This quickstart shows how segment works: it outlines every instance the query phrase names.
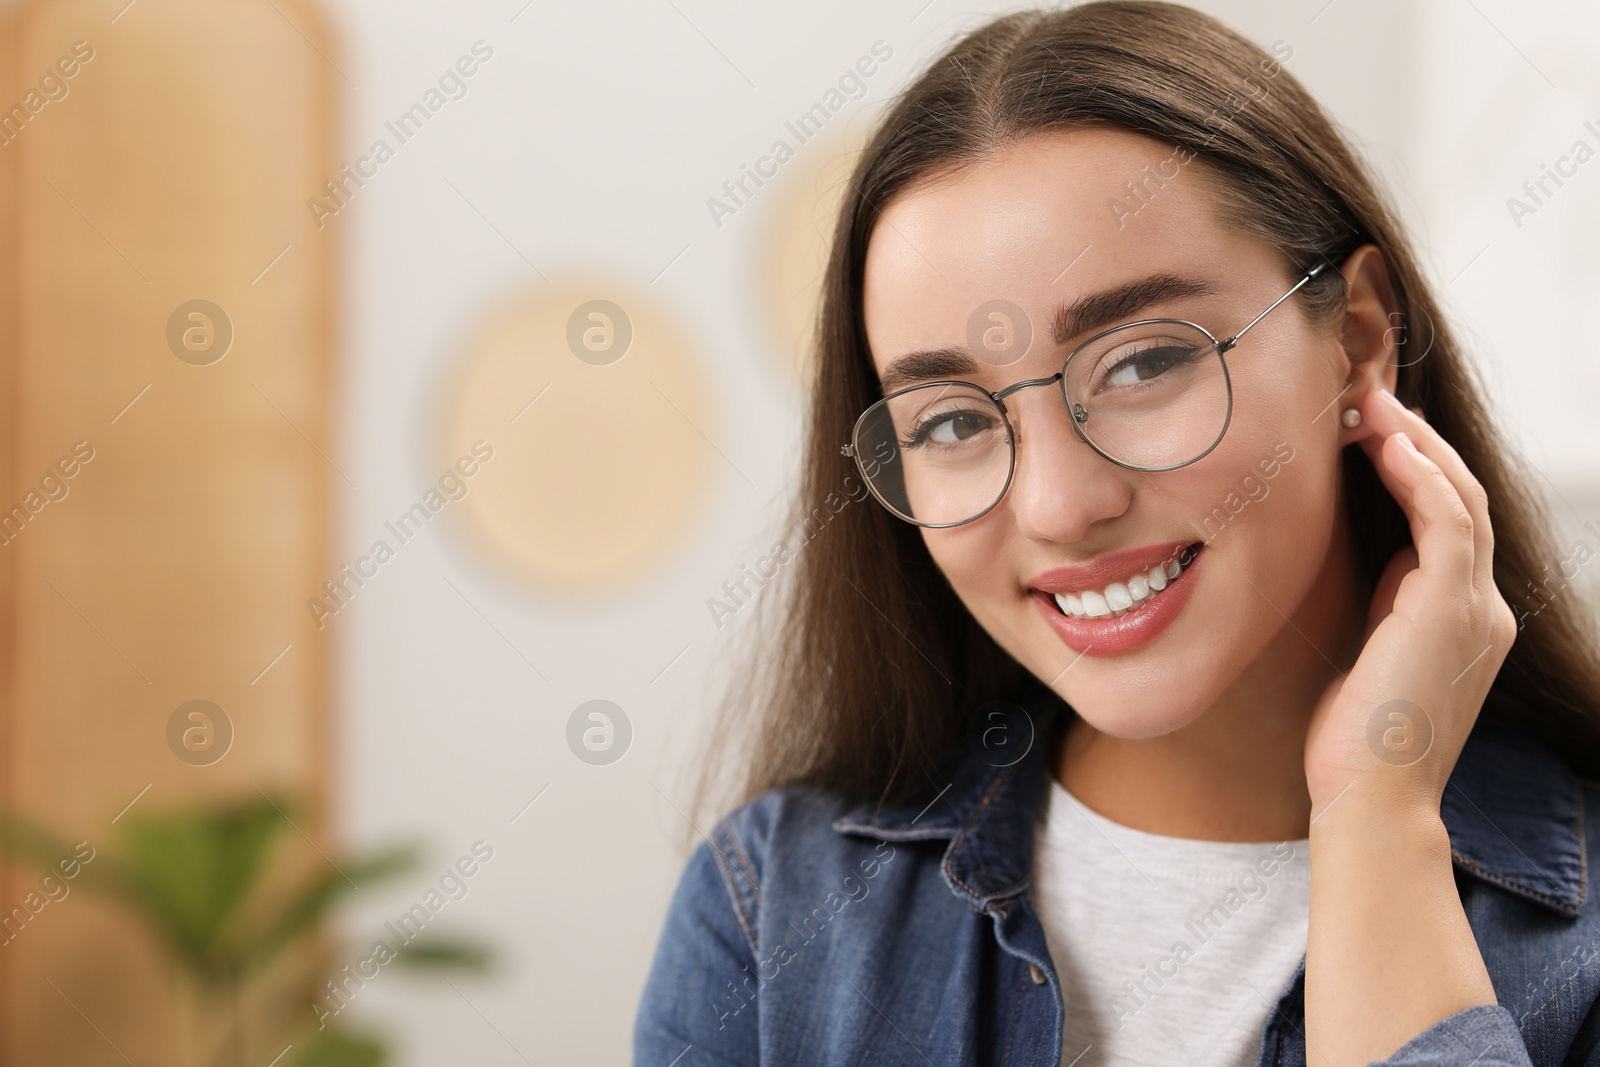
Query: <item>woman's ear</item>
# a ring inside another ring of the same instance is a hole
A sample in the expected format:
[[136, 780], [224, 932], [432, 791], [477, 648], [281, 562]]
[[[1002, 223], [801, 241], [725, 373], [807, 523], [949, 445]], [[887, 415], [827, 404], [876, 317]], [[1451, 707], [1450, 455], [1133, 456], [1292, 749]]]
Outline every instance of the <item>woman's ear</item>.
[[[1368, 394], [1382, 389], [1393, 393], [1396, 384], [1400, 345], [1404, 336], [1403, 316], [1382, 254], [1374, 244], [1364, 244], [1350, 254], [1340, 268], [1346, 282], [1347, 295], [1340, 336], [1350, 387], [1339, 399], [1340, 408], [1360, 410]], [[1370, 431], [1359, 425], [1341, 429], [1341, 446], [1368, 436]]]

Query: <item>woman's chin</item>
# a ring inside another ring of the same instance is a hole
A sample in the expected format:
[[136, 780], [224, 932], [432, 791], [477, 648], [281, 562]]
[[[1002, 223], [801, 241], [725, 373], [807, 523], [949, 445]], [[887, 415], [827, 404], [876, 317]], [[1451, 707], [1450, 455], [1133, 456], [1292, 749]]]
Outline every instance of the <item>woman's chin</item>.
[[1077, 693], [1073, 696], [1057, 688], [1058, 694], [1071, 705], [1076, 713], [1099, 733], [1125, 740], [1144, 740], [1170, 734], [1191, 724], [1204, 713], [1207, 703], [1196, 700], [1192, 690], [1183, 694], [1183, 699], [1157, 699], [1154, 694], [1143, 697], [1116, 690]]

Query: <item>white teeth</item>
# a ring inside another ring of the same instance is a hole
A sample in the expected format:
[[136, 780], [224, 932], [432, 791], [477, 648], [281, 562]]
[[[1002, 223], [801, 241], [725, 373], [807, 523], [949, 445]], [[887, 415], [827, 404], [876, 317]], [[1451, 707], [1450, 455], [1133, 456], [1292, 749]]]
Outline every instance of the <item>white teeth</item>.
[[1073, 615], [1081, 615], [1085, 614], [1083, 603], [1079, 597], [1069, 594], [1056, 594], [1056, 600], [1059, 608], [1064, 614]]
[[1065, 616], [1077, 618], [1105, 618], [1115, 616], [1141, 606], [1167, 587], [1194, 560], [1194, 553], [1186, 550], [1177, 557], [1154, 566], [1146, 572], [1136, 574], [1121, 582], [1112, 582], [1100, 591], [1087, 590], [1076, 594], [1055, 594], [1054, 598], [1058, 608]]

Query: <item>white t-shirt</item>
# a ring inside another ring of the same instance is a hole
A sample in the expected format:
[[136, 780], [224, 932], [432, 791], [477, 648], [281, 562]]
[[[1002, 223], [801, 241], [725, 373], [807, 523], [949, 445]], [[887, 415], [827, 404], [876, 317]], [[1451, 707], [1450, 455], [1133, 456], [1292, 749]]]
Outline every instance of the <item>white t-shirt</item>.
[[1308, 839], [1263, 844], [1202, 841], [1151, 834], [1120, 825], [1094, 812], [1052, 780], [1048, 803], [1036, 835], [1032, 896], [1061, 985], [1065, 1011], [1062, 1067], [1164, 1067], [1177, 1063], [1201, 1067], [1256, 1067], [1264, 1025], [1305, 952], [1310, 884]]

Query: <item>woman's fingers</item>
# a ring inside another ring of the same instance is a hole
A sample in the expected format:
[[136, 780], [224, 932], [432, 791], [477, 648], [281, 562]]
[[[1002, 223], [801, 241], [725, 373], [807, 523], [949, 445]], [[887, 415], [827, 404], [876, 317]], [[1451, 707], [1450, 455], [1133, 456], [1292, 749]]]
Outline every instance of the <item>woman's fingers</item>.
[[1370, 435], [1360, 439], [1356, 442], [1364, 451], [1384, 485], [1400, 505], [1408, 520], [1412, 518], [1411, 493], [1409, 486], [1400, 481], [1383, 460], [1382, 452], [1386, 437], [1375, 435]]
[[1463, 592], [1475, 573], [1476, 551], [1475, 519], [1453, 483], [1433, 460], [1416, 448], [1406, 431], [1397, 431], [1373, 446], [1369, 453], [1378, 452], [1375, 461], [1386, 484], [1396, 483], [1406, 491], [1408, 499], [1395, 494], [1407, 513], [1422, 572], [1433, 580], [1462, 585]]
[[1377, 627], [1392, 611], [1399, 588], [1405, 577], [1419, 566], [1419, 557], [1413, 545], [1407, 545], [1400, 549], [1389, 561], [1375, 586], [1362, 644], [1370, 639]]
[[1380, 391], [1369, 396], [1363, 403], [1364, 419], [1373, 432], [1384, 439], [1403, 431], [1414, 444], [1418, 453], [1443, 475], [1470, 521], [1473, 552], [1472, 574], [1475, 585], [1484, 590], [1493, 588], [1493, 537], [1486, 495], [1480, 484], [1453, 447], [1421, 416], [1403, 406], [1389, 393]]

